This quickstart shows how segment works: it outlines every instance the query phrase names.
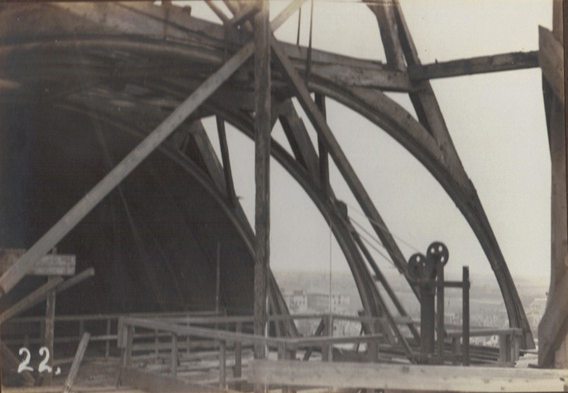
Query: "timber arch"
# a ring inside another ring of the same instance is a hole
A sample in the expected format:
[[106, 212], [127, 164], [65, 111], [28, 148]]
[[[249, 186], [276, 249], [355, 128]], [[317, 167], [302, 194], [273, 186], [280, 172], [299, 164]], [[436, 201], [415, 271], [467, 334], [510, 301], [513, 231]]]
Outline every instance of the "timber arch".
[[[25, 87], [34, 86], [33, 97], [22, 95], [16, 90], [8, 92], [3, 99], [15, 103], [50, 99], [59, 104], [89, 108], [103, 116], [117, 116], [123, 120], [131, 117], [141, 124], [158, 124], [168, 111], [173, 109], [215, 68], [222, 64], [227, 52], [231, 52], [248, 39], [246, 32], [232, 32], [229, 38], [221, 26], [193, 18], [181, 9], [132, 4], [61, 4], [36, 6], [25, 5], [17, 8], [0, 23], [6, 30], [0, 32], [0, 53], [1, 77], [15, 81]], [[424, 97], [430, 88], [428, 83], [411, 79], [404, 63], [412, 66], [418, 60], [399, 7], [374, 7], [382, 33], [397, 24], [400, 33], [389, 36], [401, 42], [404, 53], [398, 53], [385, 42], [388, 65], [355, 59], [314, 50], [311, 54], [313, 64], [307, 88], [321, 97], [319, 110], [324, 110], [323, 97], [332, 98], [369, 119], [396, 140], [428, 169], [455, 202], [478, 238], [501, 288], [511, 326], [524, 328], [526, 336], [525, 345], [532, 346], [532, 338], [524, 311], [505, 261], [477, 194], [458, 157], [435, 101], [426, 102]], [[366, 309], [372, 315], [383, 315], [384, 304], [368, 271], [362, 251], [357, 245], [355, 230], [345, 221], [321, 172], [322, 154], [310, 141], [302, 122], [288, 99], [302, 94], [286, 74], [291, 65], [303, 72], [308, 50], [281, 43], [274, 57], [273, 101], [277, 102], [272, 121], [280, 120], [294, 154], [294, 158], [275, 143], [271, 153], [300, 184], [329, 222], [350, 264]], [[206, 115], [219, 115], [249, 136], [253, 135], [253, 98], [250, 87], [251, 79], [245, 68], [235, 74], [222, 94], [215, 94], [189, 120], [195, 122]], [[402, 274], [406, 273], [406, 261], [370, 199], [340, 149], [334, 148], [333, 135], [328, 133], [326, 143], [331, 145], [328, 154], [346, 169], [341, 171], [371, 222], [383, 223], [372, 226]], [[430, 105], [432, 115], [418, 109], [418, 120], [385, 95], [384, 91], [408, 92], [419, 107]], [[224, 206], [224, 210], [230, 218], [250, 253], [252, 232], [244, 223], [242, 211], [236, 213]], [[208, 180], [231, 206], [230, 191], [225, 188], [221, 171], [216, 180], [210, 172]], [[34, 24], [22, 23], [17, 27], [9, 21], [17, 14], [22, 20], [34, 20]], [[211, 157], [202, 158], [205, 168], [211, 169]], [[107, 100], [118, 103], [114, 110], [105, 107]], [[347, 69], [356, 70], [356, 78], [345, 73]], [[135, 108], [120, 105], [125, 102], [134, 103]], [[78, 88], [71, 82], [82, 80]], [[135, 122], [126, 126], [139, 129]], [[280, 299], [282, 313], [286, 307]], [[70, 71], [61, 78], [62, 70]], [[322, 119], [310, 119], [317, 124]]]

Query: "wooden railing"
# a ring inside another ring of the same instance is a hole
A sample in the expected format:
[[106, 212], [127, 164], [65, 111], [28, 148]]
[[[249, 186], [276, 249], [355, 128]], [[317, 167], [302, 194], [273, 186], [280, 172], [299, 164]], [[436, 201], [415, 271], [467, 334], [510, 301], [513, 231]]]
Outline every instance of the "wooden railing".
[[[150, 319], [125, 317], [119, 320], [119, 335], [118, 346], [122, 351], [122, 368], [128, 368], [133, 366], [133, 361], [141, 358], [169, 356], [169, 372], [172, 377], [178, 376], [178, 361], [182, 352], [187, 356], [192, 351], [192, 346], [187, 344], [197, 340], [206, 341], [218, 349], [219, 371], [219, 386], [223, 388], [227, 387], [227, 372], [228, 348], [234, 353], [233, 379], [238, 379], [242, 377], [243, 354], [243, 348], [252, 346], [256, 344], [264, 345], [270, 351], [276, 352], [278, 359], [296, 359], [298, 351], [315, 350], [321, 352], [323, 361], [333, 361], [333, 346], [344, 344], [358, 345], [365, 344], [369, 361], [376, 361], [378, 357], [377, 344], [382, 335], [342, 336], [297, 337], [293, 338], [259, 336], [242, 331], [243, 324], [252, 322], [251, 317], [193, 318]], [[217, 327], [199, 327], [194, 324], [209, 324], [216, 323]], [[304, 318], [315, 318], [313, 314]]]
[[[513, 364], [519, 359], [520, 349], [523, 333], [522, 329], [518, 328], [505, 328], [501, 329], [485, 328], [477, 328], [473, 329], [470, 329], [469, 336], [472, 337], [487, 337], [498, 336], [499, 352], [498, 364], [504, 366]], [[451, 339], [454, 354], [458, 355], [462, 346], [459, 341], [463, 339], [461, 330], [450, 330], [452, 329], [446, 331], [446, 337]]]
[[[112, 349], [116, 347], [118, 336], [118, 320], [126, 314], [85, 314], [83, 315], [68, 315], [55, 317], [55, 329], [57, 333], [54, 339], [54, 344], [74, 344], [79, 342], [84, 332], [88, 331], [91, 335], [89, 347], [98, 346], [99, 353], [103, 353], [106, 358], [112, 354]], [[43, 344], [43, 331], [46, 317], [37, 317], [22, 317], [7, 321], [2, 327], [2, 342], [8, 346], [26, 347]], [[146, 318], [177, 318], [200, 317], [219, 317], [220, 315], [213, 311], [192, 311], [190, 312], [155, 313], [139, 313], [127, 314], [128, 316]], [[70, 359], [65, 358], [53, 363], [65, 362]]]
[[[118, 321], [125, 314], [98, 314], [94, 315], [77, 315], [59, 316], [55, 318], [56, 331], [55, 344], [75, 344], [79, 342], [85, 330], [92, 334], [90, 348], [97, 349], [96, 354], [106, 356], [117, 355], [116, 346], [118, 339]], [[192, 311], [194, 312], [148, 313], [127, 314], [127, 317], [147, 319], [158, 319], [166, 323], [244, 333], [252, 333], [254, 316], [229, 316], [210, 311]], [[11, 347], [20, 346], [41, 345], [43, 341], [43, 332], [44, 317], [23, 317], [8, 321], [3, 325], [2, 334], [3, 343]], [[320, 329], [312, 334], [330, 338], [338, 323], [347, 322], [372, 325], [378, 322], [384, 322], [384, 318], [335, 314], [305, 314], [270, 316], [269, 321], [276, 330], [277, 322], [287, 320], [301, 321], [312, 320]], [[482, 337], [497, 336], [499, 340], [499, 350], [498, 365], [510, 365], [518, 359], [520, 350], [520, 329], [511, 328], [507, 329], [471, 328], [470, 337]], [[151, 349], [155, 352], [169, 348], [169, 344], [158, 342], [169, 334], [156, 335], [153, 331], [142, 335], [137, 335], [135, 339], [158, 340], [157, 344], [148, 342], [139, 344], [140, 349]], [[454, 359], [463, 356], [460, 346], [462, 331], [456, 326], [447, 325], [446, 337], [452, 344]], [[209, 340], [194, 340], [187, 345], [189, 350], [201, 348], [218, 348]], [[405, 325], [416, 322], [407, 317], [400, 317], [395, 319], [396, 324]], [[306, 360], [314, 347], [319, 352], [321, 348], [319, 344], [305, 350]], [[53, 364], [64, 363], [71, 359], [60, 356]], [[360, 344], [353, 338], [350, 342], [356, 347]], [[92, 357], [93, 350], [87, 355]], [[322, 353], [329, 353], [325, 348]], [[290, 349], [293, 344], [289, 342]]]

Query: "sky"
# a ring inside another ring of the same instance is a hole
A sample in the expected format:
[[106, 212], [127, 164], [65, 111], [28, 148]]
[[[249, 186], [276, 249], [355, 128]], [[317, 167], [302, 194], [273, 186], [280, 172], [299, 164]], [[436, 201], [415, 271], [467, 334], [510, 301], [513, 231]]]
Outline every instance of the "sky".
[[[547, 283], [550, 269], [550, 162], [541, 86], [541, 72], [537, 69], [524, 70], [436, 80], [432, 84], [455, 145], [465, 168], [476, 187], [513, 277], [529, 277]], [[448, 277], [458, 277], [462, 265], [469, 265], [473, 275], [491, 275], [489, 264], [475, 236], [453, 202], [424, 167], [385, 132], [356, 113], [329, 99], [327, 105], [328, 122], [407, 259], [416, 251], [424, 252], [431, 241], [444, 241], [451, 252], [447, 267]], [[401, 0], [403, 12], [423, 63], [517, 51], [538, 50], [538, 24], [551, 28], [552, 2], [545, 0]], [[347, 263], [321, 215], [299, 186], [276, 161], [271, 161], [271, 265], [274, 270], [348, 271]], [[314, 0], [313, 47], [351, 56], [384, 61], [376, 19], [362, 2]], [[228, 137], [237, 192], [250, 221], [254, 222], [254, 147], [251, 141], [235, 129], [229, 128]], [[331, 182], [339, 198], [347, 203], [350, 217], [363, 224], [366, 220], [336, 168], [332, 165]], [[276, 34], [279, 39], [295, 43], [298, 19], [295, 14]], [[309, 1], [303, 5], [300, 42], [307, 44], [309, 26]], [[215, 19], [208, 8], [192, 2], [192, 15]], [[388, 94], [415, 116], [410, 101], [406, 94]], [[204, 122], [214, 145], [218, 145], [213, 119]], [[277, 0], [271, 2], [271, 15], [275, 16], [288, 2]], [[373, 250], [380, 267], [393, 270], [392, 263]], [[282, 129], [278, 125], [273, 131], [274, 138], [288, 148]], [[313, 139], [316, 134], [304, 115], [305, 122]]]

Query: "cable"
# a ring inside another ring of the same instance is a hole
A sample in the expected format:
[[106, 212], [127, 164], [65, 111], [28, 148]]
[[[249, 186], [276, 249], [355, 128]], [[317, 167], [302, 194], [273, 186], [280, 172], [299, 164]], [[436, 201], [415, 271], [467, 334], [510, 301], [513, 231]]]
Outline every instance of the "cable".
[[298, 25], [297, 30], [296, 45], [299, 46], [300, 46], [300, 40], [301, 26], [302, 12], [302, 8], [300, 7], [298, 11]]
[[398, 270], [397, 266], [395, 264], [389, 256], [385, 254], [370, 241], [364, 236], [363, 237], [360, 233], [359, 236], [363, 242], [367, 244], [367, 245], [381, 256], [381, 257], [392, 265], [392, 267]]
[[313, 25], [314, 4], [314, 0], [311, 0], [310, 21], [309, 30], [309, 34], [308, 49], [306, 61], [305, 77], [306, 85], [308, 81], [310, 76], [312, 59], [312, 47]]
[[[384, 224], [376, 221], [368, 217], [362, 211], [358, 210], [358, 208], [344, 201], [343, 201], [346, 205], [353, 209], [355, 212], [369, 220], [371, 223], [381, 228], [391, 235], [391, 236], [415, 251], [416, 252], [420, 252], [420, 250], [416, 247], [404, 239], [390, 231]], [[348, 217], [351, 218], [349, 219], [354, 221], [353, 217]]]

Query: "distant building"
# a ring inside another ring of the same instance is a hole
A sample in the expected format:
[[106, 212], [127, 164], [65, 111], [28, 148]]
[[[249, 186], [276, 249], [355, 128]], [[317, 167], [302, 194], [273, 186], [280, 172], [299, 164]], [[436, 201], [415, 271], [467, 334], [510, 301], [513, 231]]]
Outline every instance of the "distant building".
[[[328, 312], [330, 308], [330, 301], [329, 294], [306, 292], [302, 290], [296, 290], [291, 293], [285, 294], [283, 295], [286, 302], [291, 311], [296, 313], [309, 311], [322, 312]], [[332, 311], [341, 311], [350, 307], [350, 296], [343, 294], [332, 294], [331, 299], [331, 307]]]
[[350, 305], [350, 296], [342, 294], [332, 294], [332, 309], [341, 308], [348, 308]]
[[329, 311], [329, 296], [325, 294], [317, 293], [308, 293], [307, 300], [308, 308], [317, 311]]
[[304, 312], [308, 310], [308, 298], [307, 294], [303, 291], [299, 290], [295, 290], [292, 294], [283, 294], [284, 298], [290, 310], [290, 311], [298, 313], [299, 312]]

